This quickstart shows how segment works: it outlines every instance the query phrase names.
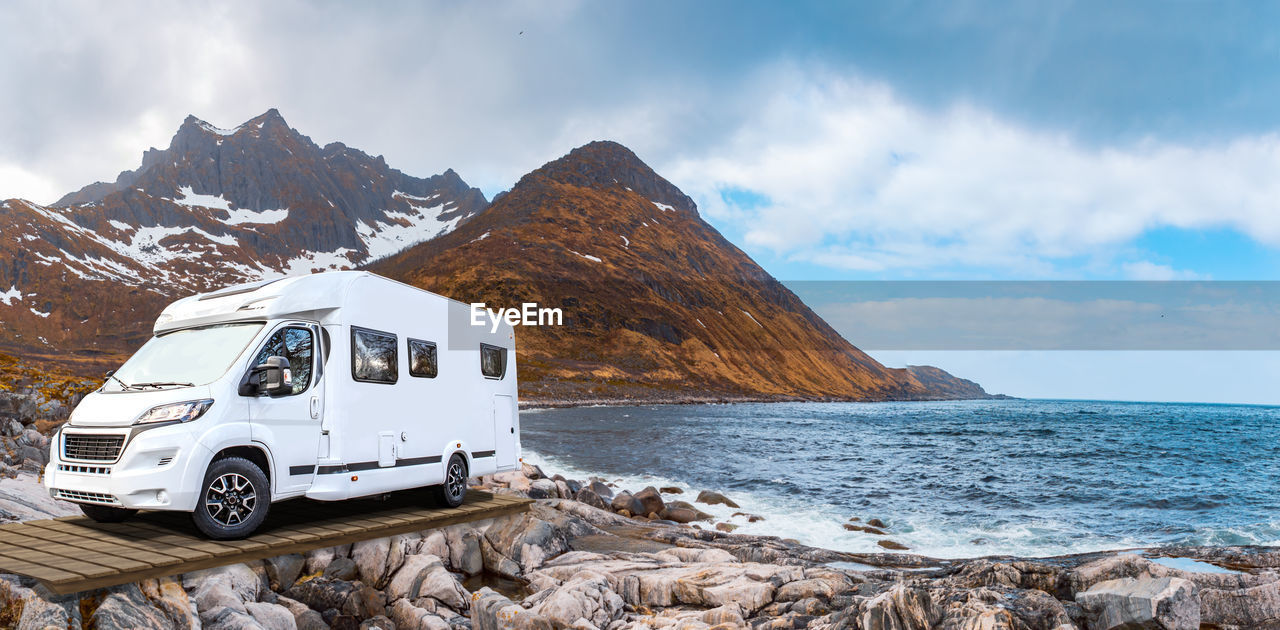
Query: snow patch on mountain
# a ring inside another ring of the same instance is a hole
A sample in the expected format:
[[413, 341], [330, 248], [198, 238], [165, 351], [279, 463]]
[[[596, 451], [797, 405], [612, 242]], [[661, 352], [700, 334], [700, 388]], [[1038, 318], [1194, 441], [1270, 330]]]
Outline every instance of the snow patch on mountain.
[[0, 294], [0, 303], [1, 303], [7, 306], [11, 305], [13, 301], [21, 301], [22, 297], [22, 293], [17, 289], [15, 284], [9, 291]]
[[175, 198], [173, 202], [190, 207], [203, 207], [231, 211], [230, 202], [219, 195], [218, 196], [202, 194], [195, 194], [191, 186], [183, 186], [178, 191], [182, 198]]
[[[230, 129], [225, 129], [219, 128], [207, 122], [201, 120], [196, 122], [200, 128], [211, 133], [223, 136], [228, 136], [233, 135], [241, 129], [243, 125]], [[262, 126], [259, 123], [259, 128]]]
[[283, 209], [264, 210], [232, 209], [228, 210], [229, 218], [223, 222], [230, 225], [251, 224], [258, 225], [279, 223], [288, 217], [289, 211], [288, 207]]

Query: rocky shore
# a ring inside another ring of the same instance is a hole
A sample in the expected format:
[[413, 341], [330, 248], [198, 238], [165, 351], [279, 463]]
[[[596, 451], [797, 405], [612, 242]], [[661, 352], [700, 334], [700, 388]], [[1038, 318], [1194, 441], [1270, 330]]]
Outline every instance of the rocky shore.
[[[62, 597], [23, 577], [0, 574], [0, 627], [36, 628], [267, 630], [373, 629], [422, 630], [713, 628], [837, 628], [891, 630], [912, 628], [1065, 630], [1071, 628], [1280, 628], [1280, 549], [1224, 547], [1140, 550], [1042, 559], [994, 558], [940, 560], [903, 553], [847, 554], [774, 537], [741, 535], [719, 528], [696, 506], [733, 499], [708, 491], [689, 503], [654, 488], [623, 490], [598, 479], [576, 480], [552, 477], [529, 465], [523, 471], [481, 478], [477, 486], [499, 493], [519, 493], [538, 499], [529, 513], [230, 566]], [[0, 505], [12, 519], [57, 515], [75, 508], [46, 498], [33, 478], [23, 475], [0, 487]]]

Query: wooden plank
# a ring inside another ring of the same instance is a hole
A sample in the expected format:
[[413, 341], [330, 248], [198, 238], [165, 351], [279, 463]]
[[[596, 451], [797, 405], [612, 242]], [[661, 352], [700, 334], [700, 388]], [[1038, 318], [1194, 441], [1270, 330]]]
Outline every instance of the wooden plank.
[[[198, 536], [183, 518], [154, 512], [124, 523], [110, 524], [96, 523], [83, 517], [64, 517], [47, 521], [0, 525], [0, 570], [16, 572], [39, 579], [55, 593], [65, 594], [260, 559], [442, 527], [472, 520], [494, 518], [527, 510], [530, 500], [472, 491], [461, 509], [430, 509], [404, 500], [388, 502], [382, 509], [370, 509], [372, 500], [329, 505], [301, 502], [281, 510], [273, 509], [263, 533], [241, 541], [211, 541]], [[269, 523], [281, 519], [289, 521], [272, 528]]]
[[173, 553], [174, 548], [168, 545], [159, 550], [154, 546], [149, 547], [136, 543], [133, 539], [120, 535], [98, 530], [52, 521], [35, 521], [28, 523], [35, 527], [40, 527], [67, 536], [88, 540], [127, 552], [129, 556], [143, 561], [155, 566], [163, 566], [180, 563], [192, 559], [190, 555]]
[[104, 545], [100, 545], [92, 540], [86, 540], [34, 527], [25, 527], [19, 532], [6, 532], [6, 540], [11, 540], [16, 544], [35, 547], [44, 550], [55, 550], [58, 554], [67, 558], [100, 565], [119, 571], [124, 571], [153, 568], [151, 564], [145, 561], [131, 557], [127, 552]]

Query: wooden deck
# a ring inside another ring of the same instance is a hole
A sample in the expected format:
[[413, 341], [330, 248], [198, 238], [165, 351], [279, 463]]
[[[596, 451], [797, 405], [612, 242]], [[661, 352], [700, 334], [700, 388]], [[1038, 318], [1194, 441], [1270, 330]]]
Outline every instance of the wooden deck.
[[397, 493], [387, 500], [356, 500], [330, 503], [296, 500], [274, 504], [266, 522], [256, 535], [241, 541], [212, 541], [200, 535], [186, 513], [144, 512], [123, 523], [103, 524], [81, 516], [0, 525], [0, 572], [21, 574], [37, 579], [57, 594], [67, 594], [204, 569], [501, 516], [529, 510], [530, 499], [471, 490], [459, 508], [433, 508], [422, 492]]

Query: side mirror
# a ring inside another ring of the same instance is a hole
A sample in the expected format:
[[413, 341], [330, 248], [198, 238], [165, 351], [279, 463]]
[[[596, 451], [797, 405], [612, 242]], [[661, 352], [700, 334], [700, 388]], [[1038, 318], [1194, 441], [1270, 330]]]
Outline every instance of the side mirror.
[[274, 397], [292, 394], [292, 377], [288, 359], [281, 356], [272, 356], [250, 370], [246, 377], [239, 387], [239, 394], [243, 396], [253, 396], [264, 394]]

